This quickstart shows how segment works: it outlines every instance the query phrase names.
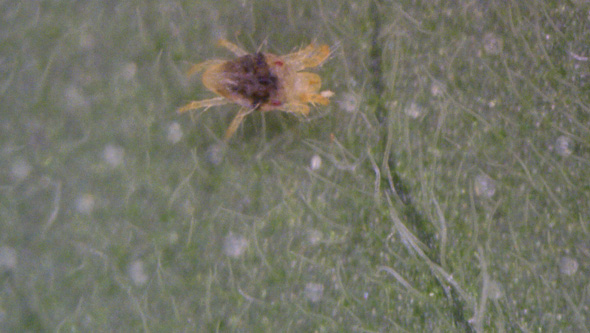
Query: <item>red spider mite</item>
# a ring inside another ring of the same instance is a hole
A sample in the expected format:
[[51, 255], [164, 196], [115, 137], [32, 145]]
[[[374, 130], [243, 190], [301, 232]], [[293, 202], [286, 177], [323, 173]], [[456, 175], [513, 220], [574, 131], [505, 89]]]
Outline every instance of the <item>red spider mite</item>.
[[198, 101], [193, 101], [178, 109], [178, 113], [183, 113], [187, 111], [202, 108], [206, 111], [209, 107], [232, 103], [242, 106], [226, 131], [224, 139], [228, 141], [239, 127], [244, 118], [254, 110], [266, 111], [279, 110], [307, 116], [310, 110], [308, 104], [315, 104], [328, 105], [332, 92], [328, 90], [320, 92], [321, 84], [321, 79], [319, 75], [301, 71], [306, 68], [316, 67], [323, 63], [330, 55], [330, 49], [328, 45], [318, 45], [314, 43], [296, 52], [280, 56], [264, 52], [250, 54], [231, 42], [221, 39], [218, 44], [234, 53], [238, 57], [232, 60], [209, 60], [192, 66], [187, 73], [189, 77], [199, 72], [203, 72], [202, 81], [205, 87], [219, 96], [214, 98]]

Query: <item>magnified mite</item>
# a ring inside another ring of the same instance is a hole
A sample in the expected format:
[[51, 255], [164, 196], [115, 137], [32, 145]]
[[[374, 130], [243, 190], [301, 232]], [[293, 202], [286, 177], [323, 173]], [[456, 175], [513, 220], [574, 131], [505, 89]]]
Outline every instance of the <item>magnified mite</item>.
[[236, 45], [223, 39], [217, 43], [232, 52], [237, 58], [230, 60], [212, 59], [192, 66], [187, 73], [188, 78], [202, 72], [202, 82], [206, 88], [217, 95], [218, 97], [197, 101], [193, 101], [179, 108], [177, 112], [182, 113], [203, 108], [203, 112], [211, 107], [232, 103], [238, 104], [240, 108], [237, 114], [233, 119], [225, 133], [224, 139], [226, 143], [233, 135], [247, 115], [256, 110], [264, 112], [278, 110], [300, 115], [307, 116], [310, 110], [309, 105], [328, 105], [333, 92], [326, 90], [320, 92], [321, 86], [321, 79], [319, 75], [301, 70], [319, 66], [330, 56], [330, 49], [328, 45], [312, 43], [308, 46], [296, 52], [280, 56], [264, 52], [248, 53]]

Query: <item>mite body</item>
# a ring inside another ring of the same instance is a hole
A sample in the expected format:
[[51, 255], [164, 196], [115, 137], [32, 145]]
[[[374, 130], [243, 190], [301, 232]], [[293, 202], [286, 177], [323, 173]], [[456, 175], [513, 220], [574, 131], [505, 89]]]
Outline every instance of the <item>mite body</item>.
[[194, 109], [204, 108], [231, 103], [241, 105], [240, 109], [225, 133], [225, 141], [229, 140], [242, 122], [245, 116], [255, 110], [265, 111], [280, 110], [306, 116], [309, 112], [308, 103], [313, 105], [318, 104], [327, 105], [333, 93], [329, 91], [319, 91], [321, 87], [321, 79], [318, 74], [300, 71], [306, 68], [315, 67], [324, 62], [330, 54], [329, 46], [312, 44], [297, 52], [281, 56], [260, 52], [249, 54], [236, 45], [225, 40], [221, 40], [219, 44], [233, 52], [238, 57], [233, 60], [209, 60], [191, 67], [187, 74], [189, 77], [203, 70], [202, 81], [207, 89], [219, 95], [219, 97], [198, 101], [193, 101], [178, 109], [179, 114]]

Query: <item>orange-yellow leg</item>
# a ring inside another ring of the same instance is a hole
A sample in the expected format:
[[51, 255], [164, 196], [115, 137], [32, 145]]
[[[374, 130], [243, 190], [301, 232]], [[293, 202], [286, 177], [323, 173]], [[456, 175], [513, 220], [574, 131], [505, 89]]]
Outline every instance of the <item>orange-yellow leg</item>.
[[306, 68], [311, 67], [315, 67], [319, 65], [325, 61], [329, 57], [330, 53], [330, 49], [328, 45], [318, 45], [313, 43], [305, 48], [297, 52], [286, 55], [283, 57], [286, 61], [291, 64], [295, 71], [299, 71]]
[[224, 139], [226, 142], [232, 137], [235, 132], [239, 127], [245, 117], [253, 111], [254, 109], [250, 108], [242, 107], [232, 121], [225, 134]]
[[306, 116], [309, 114], [310, 109], [308, 105], [301, 103], [288, 103], [290, 104], [285, 104], [284, 107], [285, 111], [296, 114], [300, 114]]
[[307, 100], [307, 102], [314, 104], [328, 105], [329, 103], [329, 99], [320, 94], [309, 94], [303, 99]]
[[230, 101], [223, 97], [215, 97], [217, 98], [213, 98], [199, 101], [193, 101], [178, 109], [177, 108], [177, 113], [183, 113], [190, 110], [202, 108], [206, 108], [206, 109], [213, 106], [223, 105], [229, 103], [230, 103]]
[[226, 61], [222, 60], [215, 59], [213, 60], [208, 60], [194, 65], [187, 71], [186, 76], [189, 77], [195, 74], [204, 70], [209, 67], [218, 65], [223, 63]]
[[307, 103], [311, 103], [312, 105], [319, 104], [324, 105], [328, 105], [330, 101], [328, 97], [332, 96], [332, 91], [325, 91], [320, 94], [309, 93], [305, 94], [301, 94], [299, 97], [300, 103], [289, 103], [284, 105], [283, 109], [288, 112], [305, 116], [309, 114], [310, 109]]
[[220, 39], [217, 44], [222, 47], [226, 48], [237, 56], [239, 57], [242, 56], [247, 55], [248, 53], [235, 44], [228, 41], [224, 39]]

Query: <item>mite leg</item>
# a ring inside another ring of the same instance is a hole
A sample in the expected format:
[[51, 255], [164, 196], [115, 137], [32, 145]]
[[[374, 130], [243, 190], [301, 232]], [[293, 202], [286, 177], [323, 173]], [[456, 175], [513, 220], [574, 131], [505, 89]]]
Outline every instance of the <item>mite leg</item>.
[[220, 39], [218, 42], [218, 45], [226, 48], [237, 56], [239, 57], [242, 56], [247, 55], [248, 53], [235, 44], [228, 41], [224, 39]]
[[320, 94], [308, 94], [306, 97], [307, 101], [315, 105], [315, 104], [328, 105], [329, 103], [329, 99], [324, 96]]
[[224, 60], [220, 60], [214, 59], [215, 60], [210, 60], [199, 63], [194, 65], [187, 71], [186, 76], [189, 77], [208, 68], [212, 66], [216, 66], [225, 62]]
[[330, 53], [330, 49], [328, 45], [317, 45], [313, 43], [308, 46], [300, 51], [283, 56], [284, 59], [293, 66], [296, 71], [299, 71], [306, 68], [311, 67], [315, 67], [319, 65], [325, 61], [329, 57]]
[[285, 111], [296, 114], [306, 116], [308, 115], [310, 110], [308, 106], [306, 104], [300, 103], [289, 103], [284, 106]]
[[178, 109], [177, 108], [177, 113], [183, 113], [190, 110], [202, 108], [208, 109], [209, 107], [227, 104], [232, 102], [223, 97], [215, 97], [217, 98], [213, 98], [199, 101], [193, 101]]
[[250, 108], [242, 107], [232, 121], [225, 134], [224, 139], [227, 142], [232, 137], [235, 132], [239, 127], [245, 117], [253, 111], [254, 109]]

